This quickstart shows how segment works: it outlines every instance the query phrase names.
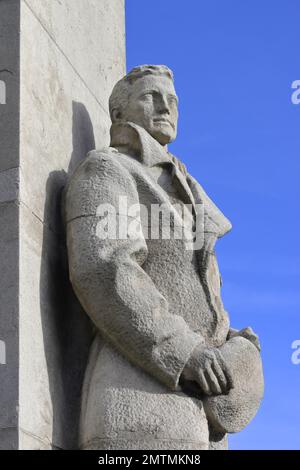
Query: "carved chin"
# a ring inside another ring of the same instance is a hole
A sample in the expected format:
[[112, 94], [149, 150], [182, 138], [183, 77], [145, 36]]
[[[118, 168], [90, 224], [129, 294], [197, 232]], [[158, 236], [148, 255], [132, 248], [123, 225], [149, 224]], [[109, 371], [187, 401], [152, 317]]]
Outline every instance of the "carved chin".
[[153, 129], [150, 133], [154, 139], [155, 138], [161, 145], [166, 145], [173, 141], [175, 139], [176, 135], [175, 131], [169, 127], [170, 126], [164, 128], [160, 126], [161, 127]]

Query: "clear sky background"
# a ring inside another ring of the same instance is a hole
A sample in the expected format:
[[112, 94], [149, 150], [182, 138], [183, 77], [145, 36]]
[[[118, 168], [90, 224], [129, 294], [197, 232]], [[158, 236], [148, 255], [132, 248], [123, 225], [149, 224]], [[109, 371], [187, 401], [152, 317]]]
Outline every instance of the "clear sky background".
[[300, 194], [300, 107], [291, 103], [292, 82], [300, 78], [300, 1], [296, 0], [127, 0], [127, 68], [142, 64], [166, 64], [174, 71], [176, 88], [180, 99], [180, 117], [178, 138], [169, 149], [182, 160], [233, 224], [233, 231], [218, 242], [217, 251], [223, 282], [223, 300], [230, 315], [232, 327], [240, 328], [250, 325], [260, 335], [266, 382], [265, 397], [258, 415], [244, 431], [230, 437], [230, 449], [300, 449], [300, 365], [293, 365], [291, 343], [300, 337], [300, 223], [299, 216]]

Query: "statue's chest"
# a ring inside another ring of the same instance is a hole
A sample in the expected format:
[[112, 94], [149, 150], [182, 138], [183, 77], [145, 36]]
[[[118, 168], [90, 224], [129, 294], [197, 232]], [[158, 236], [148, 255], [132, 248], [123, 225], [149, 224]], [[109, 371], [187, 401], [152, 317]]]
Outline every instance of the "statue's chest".
[[161, 166], [157, 166], [148, 169], [148, 174], [151, 180], [157, 188], [163, 191], [168, 200], [180, 217], [185, 219], [188, 225], [192, 226], [194, 222], [193, 211], [191, 201], [188, 197], [184, 189], [183, 185], [177, 183], [169, 169]]
[[181, 198], [178, 190], [173, 183], [173, 177], [169, 170], [165, 168], [160, 166], [156, 166], [148, 169], [148, 175], [153, 181], [155, 183], [164, 190], [173, 201], [181, 203]]

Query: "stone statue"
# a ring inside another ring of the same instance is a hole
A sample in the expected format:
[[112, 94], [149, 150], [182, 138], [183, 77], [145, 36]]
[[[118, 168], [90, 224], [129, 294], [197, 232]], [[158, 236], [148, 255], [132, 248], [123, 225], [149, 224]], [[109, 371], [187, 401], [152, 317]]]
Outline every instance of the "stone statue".
[[263, 378], [258, 338], [249, 327], [239, 331], [231, 329], [220, 295], [220, 277], [214, 249], [215, 241], [231, 229], [231, 225], [180, 161], [168, 151], [167, 145], [175, 139], [177, 130], [178, 104], [172, 73], [166, 66], [144, 65], [135, 68], [116, 84], [110, 97], [111, 133], [111, 147], [90, 152], [73, 174], [66, 189], [64, 211], [66, 226], [70, 279], [80, 302], [95, 326], [95, 335], [91, 348], [83, 386], [79, 445], [81, 449], [227, 449], [227, 433], [240, 431], [255, 415], [263, 395]]

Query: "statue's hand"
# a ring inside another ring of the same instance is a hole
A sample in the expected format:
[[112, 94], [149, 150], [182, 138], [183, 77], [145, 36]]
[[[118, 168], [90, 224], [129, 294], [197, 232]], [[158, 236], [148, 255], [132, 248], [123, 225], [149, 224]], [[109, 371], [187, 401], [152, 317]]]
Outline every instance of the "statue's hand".
[[261, 347], [258, 335], [253, 331], [251, 327], [247, 327], [239, 331], [234, 329], [230, 329], [228, 335], [227, 340], [231, 339], [231, 338], [239, 336], [243, 337], [248, 340], [257, 348], [259, 352], [261, 351]]
[[221, 353], [217, 348], [204, 348], [201, 346], [194, 350], [183, 372], [183, 376], [185, 380], [196, 382], [199, 385], [202, 392], [207, 395], [216, 395], [227, 394], [233, 386], [233, 380], [229, 369], [225, 363]]

